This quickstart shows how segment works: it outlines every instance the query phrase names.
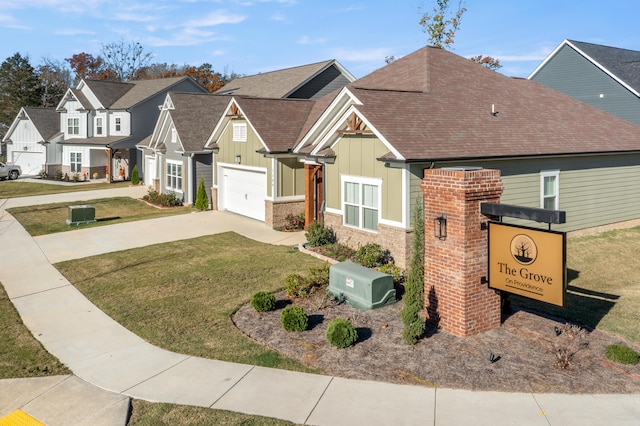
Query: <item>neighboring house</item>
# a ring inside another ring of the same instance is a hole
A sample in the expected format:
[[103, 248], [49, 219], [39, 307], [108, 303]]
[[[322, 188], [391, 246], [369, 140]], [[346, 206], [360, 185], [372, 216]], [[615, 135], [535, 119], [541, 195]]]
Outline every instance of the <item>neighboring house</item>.
[[63, 136], [60, 129], [59, 115], [54, 108], [23, 107], [21, 108], [2, 141], [7, 147], [7, 162], [21, 167], [23, 175], [37, 175], [44, 171], [51, 175], [61, 168], [62, 154], [58, 144]]
[[356, 79], [336, 60], [328, 60], [321, 62], [234, 79], [218, 90], [215, 94], [239, 95], [269, 98], [318, 99], [335, 90], [343, 87]]
[[[139, 153], [134, 146], [152, 133], [160, 112], [166, 94], [171, 90], [206, 93], [206, 89], [189, 77], [176, 77], [174, 78], [145, 80], [125, 82], [82, 80], [75, 89], [69, 89], [56, 109], [60, 114], [60, 126], [65, 138], [60, 143], [62, 147], [62, 171], [69, 176], [78, 175], [82, 180], [95, 176], [112, 180], [121, 180], [128, 179], [134, 166], [140, 162]], [[142, 178], [144, 172], [140, 170]]]
[[315, 103], [309, 100], [252, 98], [233, 96], [206, 143], [205, 148], [213, 150], [213, 182], [212, 197], [214, 209], [227, 210], [263, 221], [270, 227], [284, 226], [286, 214], [298, 214], [304, 211], [305, 203], [304, 166], [291, 151], [304, 126]]
[[153, 134], [137, 145], [143, 154], [145, 175], [144, 180], [146, 185], [164, 193], [172, 192], [186, 204], [191, 204], [195, 202], [199, 180], [203, 177], [209, 201], [213, 200], [210, 193], [213, 183], [212, 149], [205, 149], [204, 145], [230, 101], [230, 97], [209, 94], [181, 93], [170, 92], [166, 96]]
[[532, 73], [528, 78], [619, 117], [640, 125], [640, 51], [636, 51], [570, 40], [564, 40]]
[[[293, 152], [305, 161], [305, 187], [311, 188], [307, 193], [323, 191], [324, 223], [333, 228], [341, 242], [353, 247], [370, 242], [378, 243], [389, 251], [400, 266], [407, 266], [409, 258], [412, 208], [424, 200], [420, 187], [424, 169], [436, 167], [480, 167], [500, 170], [505, 187], [502, 203], [566, 210], [567, 224], [553, 226], [556, 230], [571, 231], [640, 219], [640, 127], [529, 80], [509, 78], [442, 49], [425, 47], [354, 82], [322, 102], [330, 104], [301, 137]], [[314, 211], [317, 200], [306, 197], [306, 211]], [[319, 170], [324, 179], [313, 180]]]

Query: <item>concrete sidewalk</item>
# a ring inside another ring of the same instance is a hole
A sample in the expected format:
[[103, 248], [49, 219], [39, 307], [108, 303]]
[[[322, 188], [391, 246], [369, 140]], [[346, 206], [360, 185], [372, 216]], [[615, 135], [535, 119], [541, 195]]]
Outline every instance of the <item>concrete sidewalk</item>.
[[[173, 217], [177, 222], [146, 221], [134, 223], [134, 228], [126, 228], [124, 224], [74, 231], [53, 237], [32, 238], [10, 215], [5, 215], [0, 222], [2, 237], [13, 244], [8, 256], [0, 256], [0, 279], [26, 325], [48, 350], [73, 371], [75, 380], [89, 383], [111, 394], [154, 401], [201, 406], [285, 419], [300, 424], [335, 425], [386, 425], [390, 424], [479, 425], [597, 425], [602, 424], [637, 425], [640, 418], [640, 395], [553, 395], [521, 393], [476, 392], [353, 380], [272, 369], [205, 359], [174, 353], [152, 346], [112, 320], [75, 289], [50, 263], [55, 261], [127, 248], [138, 247], [157, 242], [231, 230], [266, 242], [296, 244], [300, 234], [282, 236], [259, 223], [223, 212], [205, 212]], [[64, 410], [63, 404], [51, 404], [51, 417], [38, 419], [51, 425], [75, 423]], [[102, 424], [123, 425], [122, 411], [103, 408], [96, 408], [96, 416], [101, 413]], [[91, 402], [85, 396], [58, 386], [57, 398], [81, 406]], [[13, 384], [0, 380], [0, 416], [7, 414], [7, 399], [11, 398]], [[14, 403], [11, 407], [17, 406], [35, 417], [45, 415], [28, 404]], [[168, 233], [161, 241], [155, 240], [169, 224], [179, 230], [178, 234]], [[112, 237], [122, 233], [126, 238]]]

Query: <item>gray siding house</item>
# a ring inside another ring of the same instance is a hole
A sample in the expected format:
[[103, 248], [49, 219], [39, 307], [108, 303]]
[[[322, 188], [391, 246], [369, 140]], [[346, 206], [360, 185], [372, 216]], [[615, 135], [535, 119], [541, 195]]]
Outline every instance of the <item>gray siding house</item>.
[[531, 74], [528, 78], [616, 116], [640, 125], [640, 51], [636, 51], [570, 40], [564, 40]]

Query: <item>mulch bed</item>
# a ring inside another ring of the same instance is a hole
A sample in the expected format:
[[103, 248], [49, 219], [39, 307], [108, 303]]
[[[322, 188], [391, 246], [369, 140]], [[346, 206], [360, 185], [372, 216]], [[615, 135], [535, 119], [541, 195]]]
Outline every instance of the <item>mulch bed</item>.
[[[310, 328], [304, 332], [285, 332], [279, 321], [281, 309], [292, 302], [282, 293], [276, 294], [278, 310], [259, 314], [249, 305], [242, 306], [232, 318], [236, 326], [252, 339], [325, 374], [339, 377], [450, 388], [493, 391], [551, 393], [640, 393], [640, 365], [622, 365], [607, 361], [604, 355], [606, 346], [610, 344], [624, 344], [639, 349], [620, 338], [597, 330], [588, 330], [514, 307], [514, 312], [504, 320], [501, 327], [473, 337], [459, 338], [445, 332], [433, 330], [414, 346], [408, 345], [402, 339], [403, 326], [399, 316], [403, 301], [375, 310], [363, 311], [327, 300], [322, 290], [312, 297], [294, 300], [295, 304], [303, 306], [309, 315]], [[336, 349], [327, 342], [325, 335], [328, 322], [335, 317], [347, 317], [358, 330], [359, 341], [348, 349]]]

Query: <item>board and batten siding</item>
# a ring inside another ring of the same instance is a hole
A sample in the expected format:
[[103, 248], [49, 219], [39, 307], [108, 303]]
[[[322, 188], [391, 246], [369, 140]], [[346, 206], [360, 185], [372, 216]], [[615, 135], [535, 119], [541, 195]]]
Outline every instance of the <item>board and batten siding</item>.
[[304, 165], [296, 158], [278, 158], [277, 161], [278, 172], [277, 193], [277, 197], [289, 197], [300, 196], [304, 197], [305, 193], [304, 183], [305, 185]]
[[402, 223], [403, 215], [402, 179], [403, 169], [385, 167], [385, 163], [377, 160], [390, 151], [376, 136], [364, 135], [349, 135], [341, 138], [332, 148], [336, 155], [335, 164], [326, 164], [326, 202], [329, 209], [342, 210], [342, 197], [341, 176], [351, 176], [377, 178], [382, 180], [381, 219]]
[[564, 45], [531, 79], [532, 80], [619, 117], [634, 123], [640, 126], [640, 99], [607, 74], [568, 45]]
[[[240, 168], [247, 166], [263, 168], [267, 170], [267, 182], [272, 182], [272, 159], [256, 152], [256, 151], [264, 148], [262, 144], [250, 125], [243, 119], [235, 119], [229, 121], [217, 142], [219, 146], [219, 153], [215, 155], [214, 176], [216, 186], [219, 182], [217, 163], [235, 164], [235, 157], [240, 154], [240, 164], [236, 164]], [[247, 124], [247, 142], [233, 142], [233, 124], [243, 123]], [[267, 196], [272, 198], [272, 186], [267, 184]]]
[[197, 192], [199, 183], [201, 178], [204, 180], [204, 185], [209, 204], [210, 204], [212, 199], [211, 188], [213, 180], [212, 154], [198, 154], [194, 156], [194, 164], [195, 172], [193, 175], [193, 181], [190, 186], [194, 189], [192, 197], [194, 204], [197, 197]]
[[[559, 170], [559, 209], [566, 212], [567, 224], [552, 225], [552, 229], [566, 232], [580, 230], [632, 220], [640, 219], [640, 154], [613, 155], [609, 155], [535, 159], [494, 160], [447, 163], [436, 163], [435, 168], [462, 166], [480, 167], [500, 170], [504, 188], [501, 203], [540, 208], [541, 186], [541, 171]], [[504, 218], [505, 222], [535, 227], [546, 228], [547, 224]], [[412, 165], [412, 175], [417, 176], [417, 171], [422, 169], [417, 165]], [[412, 188], [420, 181], [412, 177]]]

